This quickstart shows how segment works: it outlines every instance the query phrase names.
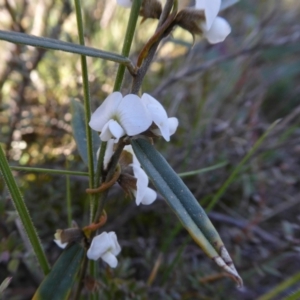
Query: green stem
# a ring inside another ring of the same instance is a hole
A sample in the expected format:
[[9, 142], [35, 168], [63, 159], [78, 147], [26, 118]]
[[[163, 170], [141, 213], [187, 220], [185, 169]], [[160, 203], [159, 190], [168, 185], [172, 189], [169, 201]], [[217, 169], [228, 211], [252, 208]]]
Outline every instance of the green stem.
[[13, 175], [9, 166], [3, 150], [0, 145], [0, 169], [7, 186], [11, 195], [14, 204], [28, 237], [39, 263], [42, 270], [45, 275], [50, 272], [50, 268], [35, 228], [31, 219], [29, 213]]
[[[142, 1], [140, 0], [134, 0], [132, 6], [126, 32], [123, 46], [122, 51], [122, 55], [128, 57], [130, 52], [131, 47], [136, 26]], [[119, 66], [114, 86], [114, 91], [119, 91], [121, 87], [125, 71], [125, 66], [121, 65], [119, 65]]]
[[[69, 228], [72, 227], [72, 209], [71, 196], [71, 192], [70, 177], [68, 174], [66, 177], [66, 190], [67, 208], [68, 226]], [[66, 160], [66, 167], [68, 170], [68, 160]]]
[[[89, 121], [91, 117], [90, 98], [89, 86], [88, 79], [88, 74], [87, 61], [85, 56], [81, 56], [82, 77], [83, 81], [84, 97], [85, 119], [85, 125], [87, 137], [88, 166], [89, 178], [89, 188], [95, 188], [94, 171], [93, 157], [92, 136], [92, 132], [89, 126]], [[77, 23], [79, 40], [80, 44], [83, 45], [85, 44], [84, 39], [83, 21], [82, 18], [80, 0], [75, 0], [75, 6]], [[90, 221], [92, 221], [92, 217], [94, 214], [95, 200], [95, 196], [90, 196]]]
[[59, 170], [42, 168], [28, 167], [10, 166], [10, 167], [12, 170], [30, 172], [41, 173], [57, 175], [65, 175], [84, 176], [89, 176], [89, 173], [85, 172], [73, 171], [63, 170]]
[[256, 142], [250, 150], [244, 157], [236, 167], [228, 178], [217, 192], [206, 209], [207, 212], [211, 211], [217, 203], [218, 201], [225, 192], [229, 186], [234, 180], [241, 170], [242, 168], [249, 159], [253, 154], [259, 147], [265, 139], [267, 136], [274, 128], [279, 122], [280, 121], [275, 121], [266, 131]]
[[[122, 141], [120, 141], [113, 155], [110, 163], [109, 170], [106, 176], [105, 181], [105, 182], [109, 182], [112, 178], [115, 172], [121, 154], [125, 145]], [[94, 221], [96, 223], [98, 222], [104, 208], [106, 200], [108, 194], [108, 190], [106, 190], [102, 193], [101, 193], [99, 201], [99, 206], [97, 212], [95, 216]]]

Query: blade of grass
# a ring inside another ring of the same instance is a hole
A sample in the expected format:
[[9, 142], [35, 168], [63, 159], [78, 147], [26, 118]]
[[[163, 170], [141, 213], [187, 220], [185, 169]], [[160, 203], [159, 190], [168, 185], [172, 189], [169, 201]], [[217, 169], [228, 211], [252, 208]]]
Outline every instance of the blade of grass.
[[0, 145], [0, 168], [2, 175], [9, 190], [12, 200], [17, 211], [21, 221], [27, 234], [32, 247], [40, 266], [42, 270], [45, 275], [49, 273], [50, 269], [46, 256], [44, 252], [39, 238], [36, 230], [30, 217], [29, 212], [22, 197], [21, 193], [17, 185], [13, 175], [9, 166], [3, 150]]
[[[66, 175], [66, 197], [67, 211], [68, 223], [68, 227], [71, 228], [72, 226], [72, 210], [71, 193], [70, 176], [68, 175]], [[68, 164], [69, 166], [68, 160], [66, 160], [66, 169], [68, 169]]]
[[85, 176], [85, 177], [89, 176], [89, 173], [85, 172], [76, 171], [60, 170], [50, 169], [42, 168], [28, 167], [10, 166], [10, 167], [12, 170], [21, 171], [38, 173], [42, 173], [56, 175], [66, 175], [81, 176]]
[[216, 169], [221, 168], [227, 165], [229, 163], [227, 162], [222, 162], [215, 165], [209, 167], [203, 168], [200, 169], [187, 172], [179, 173], [178, 176], [182, 178], [196, 175], [208, 172]]
[[[292, 286], [300, 282], [300, 272], [299, 272], [295, 274], [282, 282], [278, 285], [273, 288], [272, 290], [261, 296], [256, 300], [270, 300], [277, 296], [282, 292], [288, 289]], [[291, 299], [300, 299], [298, 298], [288, 298]], [[291, 297], [293, 296], [292, 294]], [[287, 299], [286, 297], [285, 299]]]
[[260, 137], [249, 151], [235, 168], [229, 177], [223, 184], [221, 187], [214, 196], [210, 203], [209, 204], [206, 209], [207, 212], [211, 211], [225, 192], [230, 185], [235, 179], [237, 175], [238, 175], [242, 168], [249, 159], [259, 147], [266, 138], [268, 135], [280, 121], [281, 120], [277, 120], [268, 128], [264, 134]]

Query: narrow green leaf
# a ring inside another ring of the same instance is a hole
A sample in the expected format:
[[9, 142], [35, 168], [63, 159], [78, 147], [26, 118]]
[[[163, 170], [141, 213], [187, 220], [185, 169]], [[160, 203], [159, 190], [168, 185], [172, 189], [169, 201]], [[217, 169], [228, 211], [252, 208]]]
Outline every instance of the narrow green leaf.
[[117, 54], [89, 47], [67, 42], [62, 41], [50, 38], [34, 36], [23, 33], [10, 31], [6, 31], [0, 30], [0, 40], [4, 40], [13, 43], [33, 46], [48, 49], [57, 50], [84, 55], [85, 56], [96, 57], [126, 65], [131, 71], [134, 71], [134, 67], [130, 59], [124, 56]]
[[222, 240], [204, 210], [184, 183], [157, 150], [145, 139], [132, 140], [132, 146], [141, 164], [157, 189], [163, 195], [170, 206], [176, 210], [182, 207], [203, 233], [210, 243], [213, 245], [218, 253], [223, 245]]
[[49, 274], [50, 268], [39, 238], [37, 234], [36, 230], [30, 217], [29, 213], [19, 189], [9, 166], [3, 150], [0, 144], [0, 175], [2, 175], [10, 193], [13, 202], [17, 212], [23, 225], [35, 254], [37, 258], [41, 268], [44, 274]]
[[[73, 131], [73, 135], [75, 139], [78, 149], [80, 155], [86, 165], [88, 166], [88, 158], [87, 143], [87, 139], [85, 123], [85, 114], [83, 104], [76, 100], [72, 99], [71, 100], [72, 119], [71, 123]], [[92, 131], [93, 149], [93, 153], [94, 169], [97, 165], [97, 161], [96, 154], [100, 146], [100, 140], [98, 134], [94, 131]]]
[[170, 166], [160, 153], [145, 139], [133, 139], [131, 142], [133, 149], [139, 161], [147, 174], [150, 178], [157, 189], [165, 199], [174, 212], [196, 242], [210, 258], [214, 259], [217, 264], [234, 277], [238, 285], [242, 285], [242, 280], [238, 274], [224, 245], [218, 233], [214, 227], [203, 209], [183, 182]]
[[84, 249], [79, 243], [74, 243], [67, 247], [60, 256], [53, 267], [51, 271], [42, 282], [32, 299], [35, 300], [61, 300], [68, 299], [77, 274], [80, 269], [85, 253]]

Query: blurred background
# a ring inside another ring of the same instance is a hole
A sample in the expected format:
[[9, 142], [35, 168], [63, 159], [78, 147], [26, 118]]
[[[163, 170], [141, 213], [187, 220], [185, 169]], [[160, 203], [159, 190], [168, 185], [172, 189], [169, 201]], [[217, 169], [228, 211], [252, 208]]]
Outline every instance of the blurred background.
[[[143, 84], [143, 90], [156, 98], [167, 108], [169, 116], [176, 116], [181, 124], [169, 143], [161, 140], [155, 144], [178, 174], [218, 165], [214, 170], [182, 178], [205, 209], [228, 178], [266, 130], [277, 120], [281, 120], [245, 164], [226, 190], [222, 191], [216, 205], [210, 212], [209, 216], [219, 232], [245, 284], [244, 289], [237, 289], [234, 284], [201, 250], [193, 241], [161, 197], [153, 205], [137, 207], [117, 186], [113, 189], [107, 206], [108, 222], [104, 229], [116, 231], [122, 249], [117, 270], [108, 269], [101, 261], [99, 289], [104, 299], [258, 299], [262, 295], [277, 288], [289, 277], [299, 277], [300, 263], [300, 117], [300, 3], [296, 0], [271, 1], [243, 0], [220, 13], [232, 25], [232, 34], [222, 43], [213, 46], [197, 36], [194, 44], [190, 34], [178, 28], [162, 43]], [[80, 56], [57, 51], [49, 51], [0, 41], [0, 143], [5, 149], [11, 166], [22, 166], [83, 171], [87, 170], [78, 153], [72, 134], [70, 99], [83, 99]], [[11, 275], [13, 279], [6, 292], [7, 299], [30, 299], [42, 278], [8, 194], [0, 177], [0, 281]], [[0, 0], [0, 29], [16, 31], [78, 43], [76, 21], [73, 2], [66, 0]], [[61, 251], [52, 241], [55, 229], [67, 227], [66, 193], [66, 177], [19, 171], [14, 173], [51, 263], [55, 262]], [[111, 0], [91, 1], [82, 1], [84, 18], [86, 45], [120, 54], [129, 13]], [[88, 57], [89, 79], [93, 111], [112, 91], [118, 64]], [[85, 190], [88, 186], [88, 177], [70, 176], [73, 219], [81, 226], [88, 224], [89, 204]], [[154, 31], [158, 21], [148, 19], [142, 24], [139, 20], [130, 58], [135, 62], [139, 52]], [[275, 292], [273, 297], [260, 299], [284, 299], [300, 289], [299, 283]], [[130, 89], [131, 77], [127, 73], [122, 90], [125, 95]]]

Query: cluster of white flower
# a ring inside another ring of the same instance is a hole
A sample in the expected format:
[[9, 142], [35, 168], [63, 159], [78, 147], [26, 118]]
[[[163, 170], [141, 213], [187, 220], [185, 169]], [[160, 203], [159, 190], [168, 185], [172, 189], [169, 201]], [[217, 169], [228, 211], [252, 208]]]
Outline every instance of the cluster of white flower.
[[[150, 95], [145, 93], [140, 97], [133, 94], [128, 94], [124, 98], [120, 92], [114, 92], [107, 97], [97, 110], [93, 113], [89, 124], [92, 129], [99, 132], [101, 141], [107, 142], [106, 152], [104, 158], [104, 168], [106, 169], [114, 152], [114, 144], [118, 143], [119, 139], [126, 135], [132, 137], [146, 132], [154, 136], [162, 136], [166, 141], [170, 141], [170, 136], [175, 133], [178, 126], [178, 122], [177, 118], [168, 118], [166, 111], [160, 103]], [[200, 26], [204, 35], [210, 43], [217, 43], [223, 41], [230, 32], [230, 26], [226, 20], [217, 16], [220, 10], [221, 0], [196, 0], [195, 9], [204, 11], [205, 20]], [[104, 232], [93, 238], [92, 242], [87, 252], [87, 258], [94, 260], [101, 258], [113, 268], [116, 268], [118, 262], [116, 257], [121, 251], [115, 232]], [[148, 187], [149, 179], [139, 162], [130, 146], [127, 146], [123, 149], [131, 154], [132, 159], [129, 165], [132, 169], [135, 183], [133, 186], [129, 186], [130, 192], [135, 196], [137, 205], [143, 204], [148, 205], [155, 201], [156, 197], [156, 192]], [[117, 0], [118, 4], [124, 7], [129, 7], [133, 4], [131, 0]], [[68, 243], [62, 243], [60, 239], [56, 237], [54, 240], [59, 247], [65, 248]]]
[[[104, 168], [106, 169], [111, 158], [114, 152], [113, 148], [114, 144], [118, 142], [120, 138], [126, 135], [133, 136], [140, 134], [148, 130], [154, 135], [163, 137], [166, 141], [170, 141], [170, 136], [175, 133], [178, 125], [178, 118], [168, 118], [166, 111], [158, 101], [148, 94], [144, 93], [141, 98], [133, 94], [128, 94], [124, 98], [120, 92], [114, 92], [108, 96], [96, 111], [92, 114], [89, 126], [100, 133], [100, 139], [107, 142], [107, 146], [104, 159]], [[131, 191], [135, 197], [137, 206], [141, 203], [147, 205], [152, 203], [156, 198], [156, 193], [148, 187], [149, 180], [145, 172], [141, 167], [130, 145], [123, 149], [132, 155], [132, 161], [131, 165], [136, 182], [136, 189]]]
[[[167, 141], [169, 141], [172, 134], [176, 131], [178, 124], [177, 118], [168, 118], [166, 111], [158, 101], [148, 94], [144, 93], [141, 98], [133, 94], [128, 94], [124, 98], [120, 92], [114, 92], [107, 97], [99, 108], [93, 113], [89, 124], [92, 129], [101, 133], [99, 138], [103, 141], [108, 141], [113, 138], [115, 142], [118, 142], [120, 138], [126, 135], [133, 136], [143, 133], [149, 129], [154, 135], [161, 136]], [[150, 127], [154, 123], [157, 128], [151, 129]]]
[[[178, 126], [178, 122], [177, 118], [168, 118], [166, 111], [158, 101], [148, 94], [144, 93], [141, 98], [133, 94], [128, 94], [124, 98], [120, 92], [114, 92], [108, 96], [92, 115], [89, 125], [94, 130], [100, 132], [100, 140], [107, 142], [107, 146], [104, 158], [104, 168], [106, 169], [111, 158], [114, 152], [114, 144], [118, 142], [121, 137], [126, 136], [135, 136], [149, 130], [153, 136], [162, 136], [166, 141], [170, 141], [170, 136], [175, 133]], [[90, 247], [87, 252], [87, 258], [94, 260], [101, 258], [113, 268], [117, 267], [117, 256], [122, 249], [118, 243], [116, 234], [113, 232], [104, 232], [93, 239]], [[132, 169], [134, 177], [136, 181], [135, 187], [130, 187], [132, 193], [135, 197], [137, 205], [143, 204], [148, 205], [154, 202], [157, 196], [155, 191], [148, 187], [149, 179], [139, 162], [134, 153], [132, 147], [128, 145], [124, 147], [124, 151], [130, 153], [133, 161], [129, 165]], [[66, 247], [67, 243], [62, 244], [60, 240], [55, 239], [56, 244], [62, 248]]]

